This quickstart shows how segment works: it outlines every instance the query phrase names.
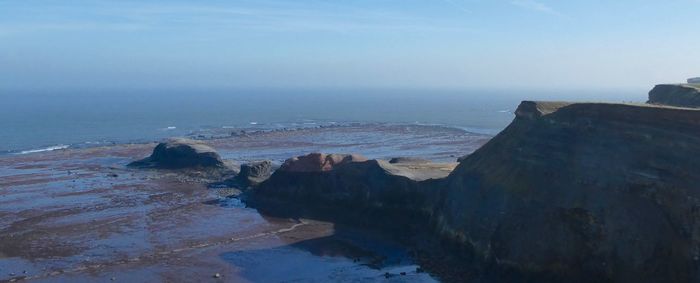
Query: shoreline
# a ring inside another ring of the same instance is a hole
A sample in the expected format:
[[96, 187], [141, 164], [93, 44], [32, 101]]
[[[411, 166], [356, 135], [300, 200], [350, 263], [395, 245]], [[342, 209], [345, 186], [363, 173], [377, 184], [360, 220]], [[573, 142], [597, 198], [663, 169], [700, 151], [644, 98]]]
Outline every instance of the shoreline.
[[[317, 129], [332, 128], [373, 127], [418, 126], [460, 130], [470, 134], [480, 135], [492, 137], [499, 133], [503, 129], [491, 129], [459, 126], [455, 125], [424, 123], [394, 123], [372, 122], [328, 122], [330, 123], [314, 126], [288, 127], [269, 129], [259, 129], [247, 127], [228, 127], [214, 128], [205, 130], [201, 130], [184, 135], [182, 137], [203, 141], [224, 140], [237, 137], [243, 135], [258, 135], [273, 132], [284, 132], [305, 131]], [[0, 151], [0, 158], [11, 156], [42, 153], [60, 150], [84, 149], [123, 145], [131, 145], [150, 144], [159, 142], [168, 138], [160, 138], [162, 139], [146, 140], [106, 141], [94, 142], [89, 141], [69, 144], [54, 144], [29, 148], [4, 150]], [[224, 134], [226, 132], [230, 133], [228, 135]]]

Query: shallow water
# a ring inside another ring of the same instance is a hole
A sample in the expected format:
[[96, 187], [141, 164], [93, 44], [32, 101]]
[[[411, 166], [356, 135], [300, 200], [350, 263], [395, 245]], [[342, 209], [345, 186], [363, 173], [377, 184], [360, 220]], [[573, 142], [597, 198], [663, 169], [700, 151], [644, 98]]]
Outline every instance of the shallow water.
[[389, 241], [364, 234], [351, 236], [346, 233], [337, 232], [332, 236], [313, 239], [286, 246], [274, 248], [248, 250], [224, 253], [220, 257], [243, 270], [240, 274], [243, 279], [255, 282], [404, 282], [438, 282], [427, 273], [419, 272], [419, 266], [414, 264], [403, 248]]

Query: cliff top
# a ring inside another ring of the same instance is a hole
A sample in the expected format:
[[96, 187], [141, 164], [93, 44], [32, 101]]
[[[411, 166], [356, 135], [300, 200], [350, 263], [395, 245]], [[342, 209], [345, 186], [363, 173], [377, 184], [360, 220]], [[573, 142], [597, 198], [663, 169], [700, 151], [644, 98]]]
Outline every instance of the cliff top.
[[522, 101], [515, 112], [516, 117], [531, 119], [549, 115], [558, 112], [564, 108], [591, 109], [603, 109], [624, 111], [637, 110], [644, 112], [652, 111], [653, 112], [660, 111], [664, 112], [669, 110], [688, 111], [698, 113], [692, 115], [700, 115], [700, 109], [662, 105], [638, 103], [617, 103], [595, 102], [571, 102], [549, 101]]
[[675, 84], [659, 84], [656, 86], [669, 86], [682, 87], [686, 87], [693, 88], [697, 90], [700, 90], [700, 83], [679, 83]]

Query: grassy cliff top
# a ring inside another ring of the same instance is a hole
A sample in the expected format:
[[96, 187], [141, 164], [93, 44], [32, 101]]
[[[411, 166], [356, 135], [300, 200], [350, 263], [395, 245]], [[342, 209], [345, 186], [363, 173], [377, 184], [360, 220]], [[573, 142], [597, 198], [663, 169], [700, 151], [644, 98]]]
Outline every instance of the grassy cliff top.
[[535, 119], [546, 116], [554, 116], [566, 115], [561, 112], [572, 113], [578, 116], [605, 117], [612, 119], [628, 119], [632, 117], [636, 117], [641, 120], [645, 120], [650, 117], [665, 117], [671, 119], [670, 116], [679, 121], [688, 120], [699, 120], [700, 108], [690, 108], [655, 104], [633, 103], [581, 102], [572, 103], [564, 102], [534, 101], [523, 101], [515, 111], [516, 117], [530, 119]]

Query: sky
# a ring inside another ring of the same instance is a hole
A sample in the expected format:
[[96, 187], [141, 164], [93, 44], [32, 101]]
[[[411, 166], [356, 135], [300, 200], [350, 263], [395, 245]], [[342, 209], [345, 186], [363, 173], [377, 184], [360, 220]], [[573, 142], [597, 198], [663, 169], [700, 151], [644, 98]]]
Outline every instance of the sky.
[[33, 90], [54, 91], [76, 89], [266, 88], [354, 88], [477, 89], [488, 88], [511, 89], [649, 89], [655, 83], [680, 82], [691, 76], [700, 76], [700, 0], [616, 0], [548, 0], [339, 0], [171, 1], [149, 0], [132, 1], [74, 0], [68, 1], [0, 0], [0, 90]]

